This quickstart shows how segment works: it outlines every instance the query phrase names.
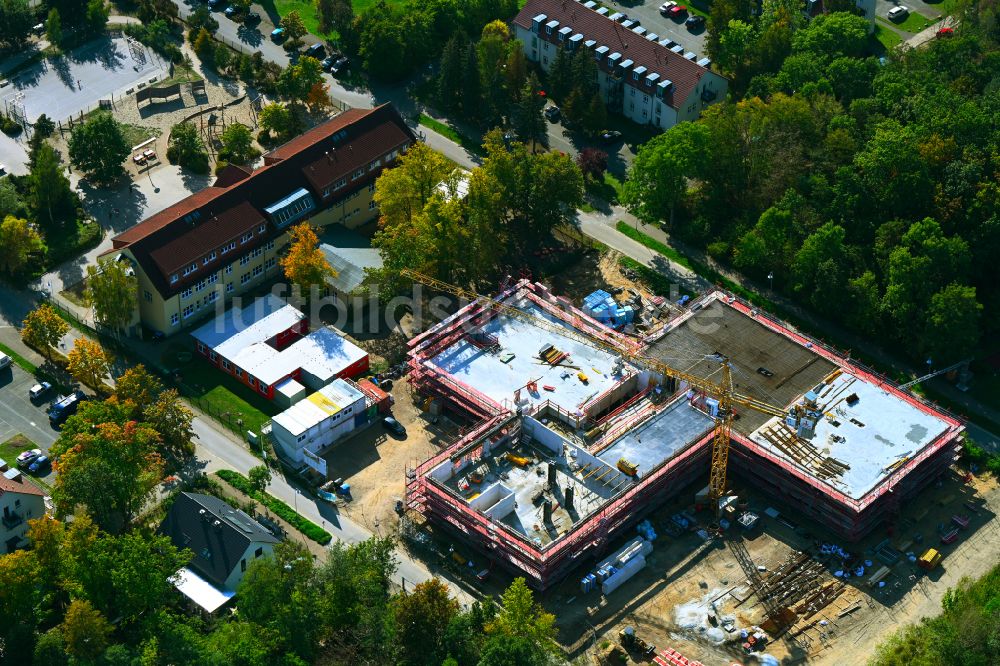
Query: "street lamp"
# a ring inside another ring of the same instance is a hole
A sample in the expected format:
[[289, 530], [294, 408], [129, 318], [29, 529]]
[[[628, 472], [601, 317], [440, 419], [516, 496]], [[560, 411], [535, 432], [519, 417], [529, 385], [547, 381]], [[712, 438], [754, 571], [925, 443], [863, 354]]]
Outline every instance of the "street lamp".
[[773, 292], [773, 281], [774, 275], [772, 270], [768, 275], [769, 283], [769, 290]]
[[151, 168], [147, 168], [147, 177], [149, 178], [151, 186], [153, 189], [154, 193], [158, 193], [160, 189], [156, 187], [152, 180], [151, 175]]

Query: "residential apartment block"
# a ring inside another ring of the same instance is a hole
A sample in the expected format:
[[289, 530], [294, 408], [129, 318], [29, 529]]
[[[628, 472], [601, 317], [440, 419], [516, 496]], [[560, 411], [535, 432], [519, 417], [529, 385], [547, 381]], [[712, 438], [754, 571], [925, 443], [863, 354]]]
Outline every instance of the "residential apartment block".
[[297, 137], [264, 156], [264, 165], [252, 170], [231, 165], [221, 172], [213, 185], [190, 196], [113, 238], [113, 247], [101, 257], [105, 260], [129, 261], [138, 279], [138, 311], [129, 332], [137, 334], [141, 326], [170, 336], [213, 311], [217, 300], [230, 298], [281, 274], [278, 258], [287, 243], [289, 226], [307, 220], [314, 226], [341, 224], [353, 228], [378, 218], [374, 195], [376, 177], [417, 139], [391, 104], [371, 110], [351, 109]]
[[0, 554], [10, 553], [29, 544], [26, 535], [28, 528], [28, 521], [40, 518], [45, 515], [44, 493], [29, 481], [16, 469], [10, 469], [0, 475], [0, 527]]
[[706, 106], [725, 97], [728, 84], [726, 79], [708, 68], [711, 61], [688, 52], [631, 21], [622, 21], [623, 17], [591, 1], [582, 4], [573, 0], [529, 0], [513, 21], [514, 35], [523, 43], [526, 58], [548, 72], [559, 49], [564, 48], [573, 53], [581, 49], [592, 52], [598, 65], [600, 90], [609, 111], [621, 114], [637, 123], [668, 129], [679, 122], [696, 120]]

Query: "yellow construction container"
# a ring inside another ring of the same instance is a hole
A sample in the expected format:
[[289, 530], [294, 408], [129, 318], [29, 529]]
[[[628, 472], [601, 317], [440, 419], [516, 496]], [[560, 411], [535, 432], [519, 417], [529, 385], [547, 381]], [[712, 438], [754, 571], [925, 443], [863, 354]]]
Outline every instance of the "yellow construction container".
[[530, 459], [522, 456], [518, 456], [510, 452], [506, 453], [506, 459], [514, 465], [522, 468], [527, 467], [530, 462]]
[[626, 459], [621, 457], [617, 463], [617, 468], [623, 473], [629, 476], [636, 476], [637, 472], [637, 466]]
[[928, 571], [932, 570], [940, 563], [942, 556], [940, 552], [930, 547], [928, 550], [924, 552], [918, 560], [918, 566]]

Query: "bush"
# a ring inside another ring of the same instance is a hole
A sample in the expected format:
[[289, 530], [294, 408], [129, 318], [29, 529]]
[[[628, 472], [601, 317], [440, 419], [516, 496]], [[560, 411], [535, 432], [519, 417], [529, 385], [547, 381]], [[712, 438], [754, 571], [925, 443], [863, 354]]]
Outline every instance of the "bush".
[[268, 494], [256, 492], [251, 486], [249, 479], [237, 472], [230, 470], [220, 470], [215, 473], [222, 479], [241, 492], [262, 504], [307, 537], [325, 546], [332, 540], [332, 535], [325, 530], [295, 512], [292, 507]]
[[12, 136], [18, 136], [23, 130], [23, 128], [9, 116], [4, 115], [0, 117], [0, 129], [5, 134]]
[[219, 175], [229, 164], [226, 160], [219, 159], [216, 164], [214, 171], [215, 175]]
[[724, 260], [729, 254], [730, 245], [724, 241], [717, 241], [709, 244], [706, 249], [708, 255], [718, 260]]

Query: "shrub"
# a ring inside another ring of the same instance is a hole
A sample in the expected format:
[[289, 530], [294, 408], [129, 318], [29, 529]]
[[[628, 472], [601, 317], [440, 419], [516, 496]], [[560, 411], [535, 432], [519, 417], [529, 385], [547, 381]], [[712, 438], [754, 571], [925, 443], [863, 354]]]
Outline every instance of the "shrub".
[[223, 469], [216, 472], [219, 477], [241, 492], [261, 503], [283, 520], [287, 522], [304, 535], [322, 545], [328, 544], [333, 536], [319, 526], [296, 513], [293, 508], [267, 493], [258, 493], [252, 487], [249, 479], [237, 472]]
[[725, 259], [729, 253], [729, 244], [724, 241], [717, 241], [709, 244], [706, 249], [708, 255], [716, 259], [721, 260]]

